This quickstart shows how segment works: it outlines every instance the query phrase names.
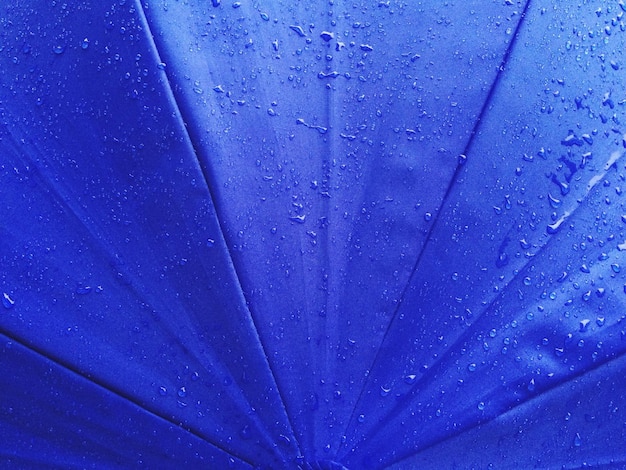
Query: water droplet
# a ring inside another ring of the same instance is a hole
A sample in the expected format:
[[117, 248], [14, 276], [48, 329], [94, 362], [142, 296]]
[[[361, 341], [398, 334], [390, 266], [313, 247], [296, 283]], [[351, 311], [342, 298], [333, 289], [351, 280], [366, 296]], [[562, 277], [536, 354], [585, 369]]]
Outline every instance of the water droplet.
[[301, 215], [290, 216], [289, 219], [290, 220], [294, 222], [296, 222], [300, 224], [304, 224], [306, 216], [306, 215], [303, 214]]
[[470, 363], [468, 366], [468, 371], [473, 372], [475, 371], [477, 367], [475, 363]]
[[551, 207], [555, 209], [561, 206], [562, 202], [561, 200], [554, 197], [550, 194], [548, 194], [548, 196], [550, 203]]
[[89, 45], [89, 40], [88, 38], [84, 38], [81, 43], [81, 47], [83, 50], [88, 49]]
[[8, 293], [3, 293], [2, 298], [2, 302], [3, 306], [7, 309], [10, 309], [14, 307], [15, 302], [12, 298]]
[[289, 26], [289, 28], [293, 31], [300, 37], [305, 37], [306, 35], [302, 27], [300, 26], [294, 25]]
[[582, 332], [586, 332], [591, 321], [588, 319], [584, 319], [580, 321], [579, 327], [579, 331]]
[[479, 402], [477, 406], [479, 410], [483, 411], [485, 408], [485, 403], [483, 402]]
[[413, 374], [405, 376], [404, 381], [406, 384], [411, 385], [415, 383], [417, 376]]
[[53, 46], [53, 52], [58, 55], [63, 54], [63, 53], [65, 50], [65, 45], [59, 44]]
[[240, 437], [245, 440], [250, 439], [251, 435], [251, 433], [250, 426], [246, 424], [239, 432]]
[[579, 433], [576, 433], [573, 443], [575, 447], [579, 447], [582, 445], [582, 441], [581, 437]]
[[183, 387], [180, 387], [177, 393], [180, 398], [183, 398], [187, 396], [187, 392], [186, 387], [182, 386]]

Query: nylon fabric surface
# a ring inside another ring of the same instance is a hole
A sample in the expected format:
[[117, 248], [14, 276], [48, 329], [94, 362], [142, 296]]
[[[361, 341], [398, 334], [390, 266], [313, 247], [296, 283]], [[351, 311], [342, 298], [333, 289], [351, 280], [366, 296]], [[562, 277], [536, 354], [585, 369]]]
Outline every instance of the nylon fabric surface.
[[11, 2], [0, 8], [0, 208], [0, 296], [0, 457], [4, 464], [28, 468], [380, 468], [541, 468], [620, 467], [624, 463], [623, 354], [625, 348], [624, 213], [624, 39], [626, 7], [622, 1], [557, 4], [538, 1], [212, 2], [186, 1]]

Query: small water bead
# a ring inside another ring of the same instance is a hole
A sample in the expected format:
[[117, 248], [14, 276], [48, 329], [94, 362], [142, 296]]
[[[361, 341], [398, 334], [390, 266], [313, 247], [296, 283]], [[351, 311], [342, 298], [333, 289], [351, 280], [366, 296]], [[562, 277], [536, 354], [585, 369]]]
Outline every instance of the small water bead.
[[479, 402], [477, 406], [480, 411], [483, 411], [485, 408], [485, 403], [483, 402]]
[[575, 437], [574, 438], [574, 442], [573, 442], [575, 447], [580, 447], [582, 444], [582, 439], [579, 433], [576, 433]]
[[579, 326], [579, 331], [582, 332], [586, 332], [591, 321], [588, 319], [584, 319], [580, 321]]
[[2, 304], [4, 308], [9, 309], [13, 308], [15, 304], [15, 302], [11, 296], [7, 293], [3, 293], [2, 298]]
[[475, 363], [470, 363], [468, 366], [468, 371], [473, 372], [475, 371], [477, 367]]

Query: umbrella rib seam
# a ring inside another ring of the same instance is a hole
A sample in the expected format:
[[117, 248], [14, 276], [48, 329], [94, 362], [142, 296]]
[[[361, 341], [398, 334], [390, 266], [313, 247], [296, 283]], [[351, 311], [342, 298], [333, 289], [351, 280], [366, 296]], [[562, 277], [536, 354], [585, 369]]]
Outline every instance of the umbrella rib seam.
[[505, 416], [512, 411], [541, 397], [547, 392], [557, 389], [562, 386], [566, 385], [586, 374], [606, 365], [618, 360], [626, 355], [626, 349], [619, 354], [608, 358], [604, 361], [593, 362], [593, 366], [582, 370], [577, 373], [570, 376], [566, 380], [545, 388], [540, 392], [510, 407], [503, 413], [498, 414], [490, 418], [459, 429], [457, 433], [447, 435], [440, 439], [438, 439], [414, 452], [398, 459], [391, 461], [389, 466], [410, 458], [434, 446], [446, 441], [457, 437], [462, 434], [491, 422], [502, 416]]
[[[532, 1], [528, 0], [525, 5], [511, 40], [504, 54], [495, 77], [488, 92], [483, 105], [473, 127], [463, 153], [467, 155], [473, 144], [475, 138], [481, 125], [483, 118], [491, 102], [512, 52], [517, 42], [522, 25], [523, 24]], [[441, 210], [438, 210], [434, 216], [434, 220], [429, 229], [423, 245], [423, 249], [419, 253], [408, 280], [403, 289], [400, 295], [391, 319], [387, 327], [380, 343], [381, 347], [385, 343], [392, 326], [395, 322], [398, 312], [403, 304], [406, 295], [420, 264], [425, 249], [431, 238], [435, 228], [438, 224]], [[451, 193], [453, 187], [464, 163], [459, 162], [454, 172], [440, 205], [440, 209], [445, 205]], [[351, 427], [354, 422], [358, 407], [365, 392], [365, 387], [366, 381], [363, 385], [354, 409], [348, 421], [347, 430]], [[375, 365], [379, 360], [380, 352], [382, 348], [379, 348], [376, 354], [369, 370], [373, 370]]]
[[[275, 372], [272, 367], [266, 349], [259, 335], [258, 330], [250, 304], [244, 290], [232, 253], [231, 249], [226, 240], [225, 232], [222, 225], [221, 211], [211, 190], [209, 168], [202, 165], [198, 157], [201, 153], [195, 145], [189, 128], [184, 124], [185, 137], [196, 158], [196, 162], [203, 178], [204, 184], [212, 203], [216, 215], [215, 219], [227, 252], [235, 281], [240, 294], [244, 302], [246, 311], [253, 326], [253, 331], [265, 360], [272, 381], [281, 403], [283, 413], [287, 421], [291, 435], [294, 437], [296, 447], [301, 454], [300, 446], [301, 447], [285, 405], [286, 401], [278, 385]], [[158, 55], [157, 38], [151, 33], [150, 26], [147, 16], [140, 1], [137, 0], [138, 12], [152, 40], [154, 50]], [[172, 98], [171, 103], [176, 110], [182, 121], [184, 122], [182, 110], [178, 104], [174, 89], [166, 72], [166, 84]]]
[[98, 380], [94, 377], [87, 375], [60, 358], [56, 358], [41, 349], [30, 344], [22, 338], [0, 326], [0, 334], [19, 344], [24, 348], [65, 370], [77, 377], [118, 397], [132, 404], [141, 411], [166, 422], [189, 433], [202, 441], [223, 452], [227, 455], [231, 456], [249, 465], [254, 466], [253, 462], [250, 462], [240, 456], [235, 455], [230, 451], [217, 443], [209, 441], [202, 435], [197, 432], [192, 428], [183, 425], [179, 422], [153, 410], [149, 409], [131, 396]]

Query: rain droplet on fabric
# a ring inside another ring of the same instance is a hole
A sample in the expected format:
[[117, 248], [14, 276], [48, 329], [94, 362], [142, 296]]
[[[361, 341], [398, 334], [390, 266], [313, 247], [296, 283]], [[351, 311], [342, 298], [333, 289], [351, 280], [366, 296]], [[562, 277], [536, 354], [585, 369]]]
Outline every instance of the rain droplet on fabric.
[[2, 303], [4, 307], [4, 308], [9, 309], [13, 308], [15, 304], [15, 302], [12, 298], [8, 293], [3, 293], [2, 298]]
[[574, 439], [573, 443], [575, 447], [580, 447], [582, 444], [582, 439], [579, 433], [576, 433]]

